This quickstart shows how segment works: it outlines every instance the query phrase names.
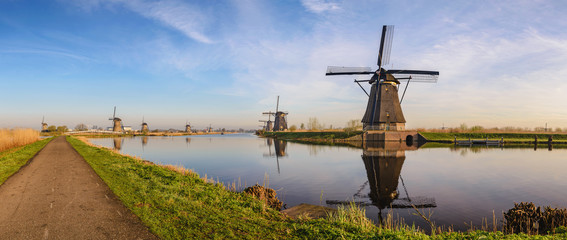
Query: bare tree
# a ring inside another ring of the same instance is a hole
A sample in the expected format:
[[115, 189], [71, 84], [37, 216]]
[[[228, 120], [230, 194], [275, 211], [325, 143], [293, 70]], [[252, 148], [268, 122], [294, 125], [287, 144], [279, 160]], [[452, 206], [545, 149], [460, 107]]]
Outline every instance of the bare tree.
[[76, 131], [84, 131], [88, 130], [88, 129], [87, 125], [83, 124], [84, 123], [80, 123], [76, 125], [74, 129]]

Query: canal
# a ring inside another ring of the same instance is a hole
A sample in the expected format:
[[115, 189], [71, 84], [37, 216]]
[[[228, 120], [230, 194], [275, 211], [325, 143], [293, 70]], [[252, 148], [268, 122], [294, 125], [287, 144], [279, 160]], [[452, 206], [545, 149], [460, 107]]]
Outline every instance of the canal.
[[471, 225], [479, 227], [485, 218], [491, 226], [494, 212], [499, 226], [502, 220], [502, 212], [512, 208], [515, 202], [529, 201], [539, 205], [566, 207], [567, 175], [563, 172], [567, 167], [567, 149], [556, 149], [526, 147], [456, 147], [451, 145], [427, 144], [419, 147], [393, 143], [371, 145], [364, 148], [307, 144], [260, 138], [249, 134], [228, 134], [224, 135], [210, 135], [163, 137], [93, 138], [89, 139], [93, 144], [111, 148], [160, 164], [178, 165], [193, 170], [201, 175], [232, 185], [250, 186], [257, 183], [267, 185], [277, 191], [278, 197], [288, 208], [303, 203], [322, 205], [335, 208], [340, 204], [354, 201], [365, 207], [367, 216], [376, 222], [390, 214], [396, 219], [403, 219], [405, 223], [427, 229], [428, 225], [411, 206], [415, 206], [439, 226], [451, 226], [457, 230], [468, 230]]

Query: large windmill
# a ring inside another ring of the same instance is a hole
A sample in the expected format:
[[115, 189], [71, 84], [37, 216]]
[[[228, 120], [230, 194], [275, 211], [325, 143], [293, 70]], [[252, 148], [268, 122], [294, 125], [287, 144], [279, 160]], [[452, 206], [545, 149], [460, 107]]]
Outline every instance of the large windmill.
[[113, 121], [113, 132], [121, 132], [123, 131], [121, 122], [122, 120], [120, 118], [116, 117], [116, 107], [115, 105], [114, 110], [113, 117], [108, 119]]
[[[279, 96], [277, 96], [277, 101], [276, 112], [265, 112], [262, 114], [266, 114], [270, 116], [274, 114], [274, 118], [275, 118], [273, 122], [274, 126], [273, 127], [273, 131], [284, 131], [288, 129], [287, 126], [287, 122], [286, 117], [288, 114], [288, 112], [279, 111]], [[270, 129], [270, 120], [268, 120], [268, 129]]]
[[406, 121], [403, 114], [400, 104], [405, 94], [405, 89], [400, 101], [397, 88], [401, 81], [407, 81], [408, 85], [410, 81], [417, 82], [436, 82], [439, 75], [439, 71], [405, 70], [387, 70], [383, 68], [389, 61], [394, 29], [392, 25], [388, 26], [384, 25], [382, 31], [381, 39], [377, 63], [379, 69], [372, 71], [370, 67], [343, 67], [329, 66], [325, 75], [372, 75], [369, 80], [356, 80], [354, 81], [362, 87], [359, 82], [367, 82], [371, 84], [371, 88], [367, 105], [366, 111], [362, 119], [364, 130], [380, 130], [384, 131], [393, 130], [399, 131], [404, 130]]

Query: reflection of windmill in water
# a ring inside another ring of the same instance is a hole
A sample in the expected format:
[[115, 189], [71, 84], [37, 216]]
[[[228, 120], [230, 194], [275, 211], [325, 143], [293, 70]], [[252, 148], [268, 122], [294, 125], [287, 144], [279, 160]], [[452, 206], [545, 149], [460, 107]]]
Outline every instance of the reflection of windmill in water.
[[[329, 66], [325, 75], [372, 75], [369, 80], [354, 80], [364, 91], [369, 97], [366, 110], [362, 120], [364, 130], [372, 130], [387, 131], [392, 130], [397, 131], [401, 131], [405, 130], [405, 119], [400, 105], [402, 101], [410, 81], [415, 82], [436, 82], [438, 78], [439, 72], [435, 71], [409, 70], [386, 70], [382, 66], [388, 64], [389, 60], [392, 43], [394, 26], [383, 26], [381, 39], [377, 63], [379, 69], [372, 71], [370, 67], [341, 67]], [[372, 140], [413, 140], [417, 134], [409, 133], [402, 136], [400, 134], [388, 135], [384, 135], [383, 139], [369, 139]], [[398, 94], [398, 86], [401, 81], [407, 81], [406, 87], [400, 101]], [[368, 82], [372, 86], [369, 95], [359, 82]], [[412, 135], [411, 139], [402, 139], [408, 135]]]
[[[406, 150], [416, 150], [417, 146], [409, 146], [404, 143], [396, 142], [366, 142], [364, 148], [362, 157], [365, 167], [368, 179], [354, 195], [354, 200], [357, 204], [366, 205], [375, 205], [379, 210], [379, 219], [382, 224], [382, 210], [386, 208], [411, 208], [414, 206], [417, 208], [432, 208], [436, 207], [435, 199], [427, 197], [417, 196], [410, 197], [405, 185], [401, 174], [403, 164], [406, 158], [405, 153]], [[326, 204], [348, 204], [348, 201], [340, 201], [328, 200]], [[401, 197], [399, 185], [400, 179], [405, 193], [405, 197]], [[367, 194], [362, 194], [368, 185], [370, 192]]]
[[121, 150], [123, 141], [123, 138], [113, 138], [114, 149], [117, 150]]
[[148, 141], [148, 136], [142, 136], [141, 142], [142, 144], [142, 149], [144, 152], [144, 147], [147, 145]]
[[270, 117], [268, 120], [267, 124], [267, 128], [274, 131], [284, 131], [288, 129], [287, 124], [287, 118], [288, 112], [284, 112], [279, 110], [279, 97], [278, 95], [277, 100], [276, 112], [263, 112], [264, 115], [268, 115], [269, 116], [274, 115], [273, 128], [271, 128], [271, 124]]
[[[276, 157], [278, 173], [280, 173], [279, 158], [287, 156], [286, 151], [287, 141], [277, 139], [267, 138], [266, 137], [266, 142], [268, 146], [269, 152], [268, 154], [264, 154], [265, 157], [271, 157], [275, 156]], [[275, 151], [273, 154], [271, 148], [272, 144], [273, 143]]]

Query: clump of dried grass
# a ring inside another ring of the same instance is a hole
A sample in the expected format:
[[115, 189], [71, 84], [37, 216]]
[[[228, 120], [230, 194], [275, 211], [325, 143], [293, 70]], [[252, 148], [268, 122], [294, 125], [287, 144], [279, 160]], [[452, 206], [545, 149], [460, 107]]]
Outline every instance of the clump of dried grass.
[[25, 129], [18, 128], [14, 129], [0, 129], [0, 152], [8, 149], [25, 145], [32, 143], [39, 140], [39, 132], [35, 130], [31, 129]]

